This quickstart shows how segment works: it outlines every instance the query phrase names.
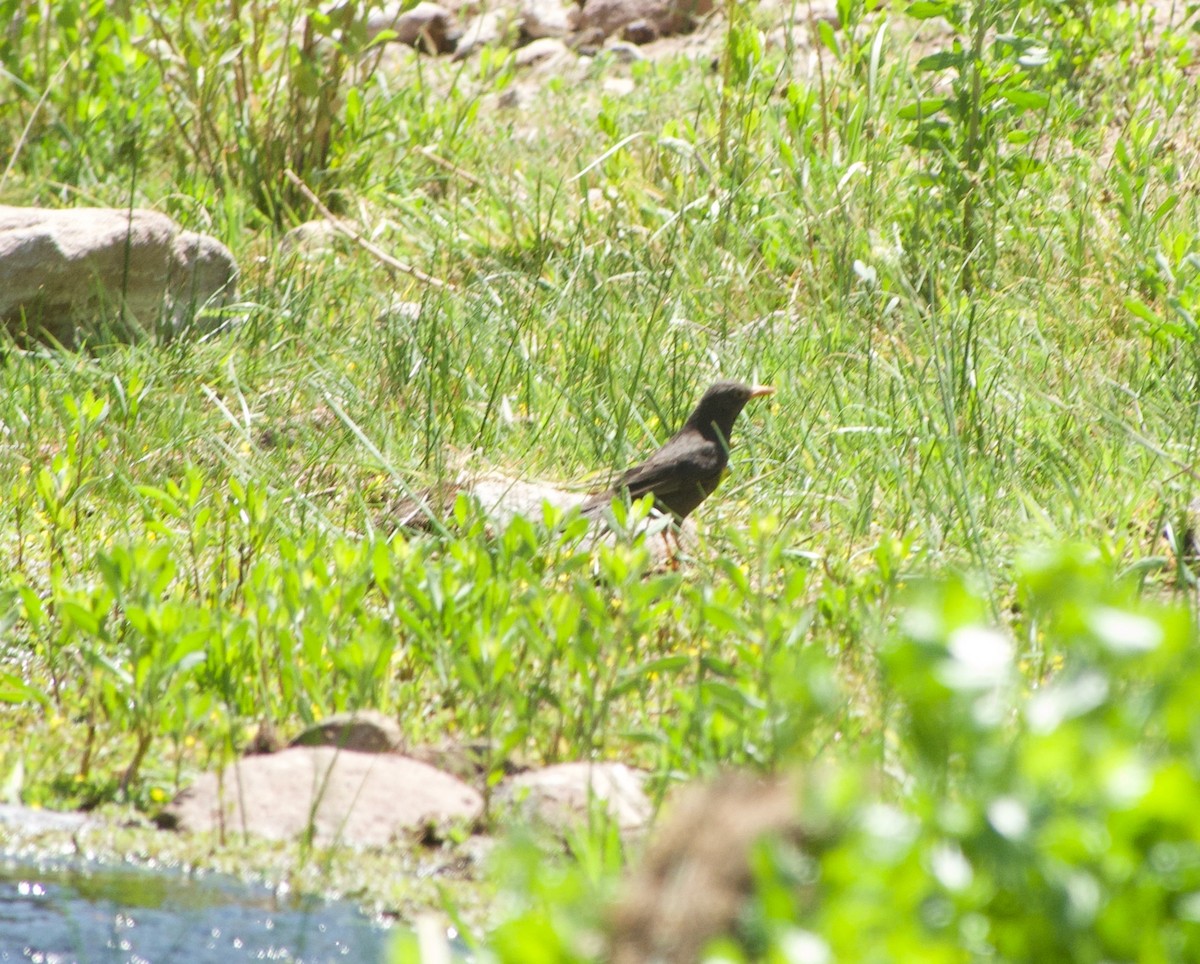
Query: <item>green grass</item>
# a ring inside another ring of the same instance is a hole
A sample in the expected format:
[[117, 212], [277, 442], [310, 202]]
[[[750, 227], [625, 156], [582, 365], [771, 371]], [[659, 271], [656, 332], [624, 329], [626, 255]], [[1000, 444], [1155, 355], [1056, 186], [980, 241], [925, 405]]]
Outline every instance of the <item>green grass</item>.
[[[1159, 531], [1179, 522], [1195, 493], [1200, 224], [1191, 119], [1198, 108], [1186, 29], [1138, 33], [1132, 12], [1101, 4], [1086, 22], [1055, 6], [1018, 2], [950, 16], [959, 41], [1000, 28], [1032, 42], [987, 43], [973, 61], [911, 16], [841, 11], [853, 30], [824, 32], [820, 75], [805, 75], [802, 54], [764, 48], [751, 16], [730, 33], [718, 65], [681, 58], [622, 66], [602, 54], [575, 80], [545, 83], [529, 108], [503, 108], [496, 95], [520, 79], [499, 52], [465, 65], [408, 57], [368, 70], [349, 37], [337, 69], [313, 77], [305, 50], [265, 47], [225, 59], [216, 4], [194, 10], [197, 60], [150, 42], [182, 14], [167, 4], [155, 22], [66, 5], [57, 20], [20, 20], [0, 46], [0, 157], [14, 156], [0, 183], [4, 203], [149, 205], [226, 241], [243, 266], [235, 326], [214, 336], [69, 353], [7, 346], [0, 370], [0, 554], [4, 555], [0, 778], [23, 800], [53, 807], [126, 801], [151, 812], [194, 773], [231, 758], [263, 718], [287, 733], [339, 709], [372, 705], [403, 720], [409, 740], [488, 737], [496, 767], [511, 752], [535, 762], [598, 757], [648, 766], [660, 788], [732, 763], [764, 768], [821, 757], [888, 764], [904, 702], [878, 658], [918, 587], [968, 572], [982, 620], [1010, 630], [1027, 692], [1074, 658], [1067, 640], [1046, 639], [1024, 604], [1016, 558], [1031, 546], [1086, 545], [1107, 579], [1191, 609], [1195, 579], [1173, 565]], [[397, 496], [491, 469], [586, 488], [660, 444], [717, 375], [774, 383], [779, 393], [740, 419], [730, 478], [700, 512], [701, 546], [678, 572], [651, 573], [644, 546], [592, 551], [569, 520], [522, 522], [493, 537], [465, 505], [446, 536], [392, 534], [387, 508]], [[281, 174], [289, 166], [387, 252], [454, 286], [428, 288], [347, 244], [310, 259], [280, 249], [283, 231], [309, 214]], [[325, 156], [298, 151], [314, 136], [281, 103], [330, 128]], [[289, 5], [251, 4], [245, 26], [291, 21]], [[393, 297], [421, 303], [416, 318], [386, 312]], [[605, 93], [604, 78], [631, 76], [632, 94]]]

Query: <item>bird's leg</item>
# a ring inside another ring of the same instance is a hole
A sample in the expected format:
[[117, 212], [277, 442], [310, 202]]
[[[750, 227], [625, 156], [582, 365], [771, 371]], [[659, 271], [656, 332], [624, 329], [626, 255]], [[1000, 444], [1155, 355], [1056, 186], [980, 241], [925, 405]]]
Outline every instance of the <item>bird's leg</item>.
[[679, 555], [682, 549], [679, 528], [673, 524], [663, 529], [661, 533], [665, 544], [667, 559], [667, 567], [673, 571], [677, 571], [680, 567]]

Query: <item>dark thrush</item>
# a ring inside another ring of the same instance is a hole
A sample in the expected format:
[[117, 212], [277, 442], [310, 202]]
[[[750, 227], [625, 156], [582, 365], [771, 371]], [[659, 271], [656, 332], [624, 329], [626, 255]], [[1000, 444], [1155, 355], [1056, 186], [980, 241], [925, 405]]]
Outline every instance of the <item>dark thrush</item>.
[[682, 521], [709, 495], [716, 489], [727, 465], [733, 424], [749, 399], [774, 393], [774, 388], [767, 386], [749, 386], [733, 381], [719, 381], [708, 389], [681, 429], [643, 463], [625, 471], [613, 488], [591, 496], [582, 504], [581, 511], [589, 516], [598, 514], [615, 499], [627, 494], [632, 501], [652, 493], [657, 509], [672, 513], [677, 521]]

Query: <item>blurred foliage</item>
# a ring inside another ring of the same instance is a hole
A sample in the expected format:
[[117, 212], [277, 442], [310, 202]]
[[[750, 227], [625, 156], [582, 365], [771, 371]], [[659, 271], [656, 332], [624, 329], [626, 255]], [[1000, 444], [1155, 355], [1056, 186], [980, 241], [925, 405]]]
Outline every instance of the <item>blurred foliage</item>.
[[[808, 856], [817, 869], [800, 875], [778, 847], [753, 856], [757, 895], [739, 915], [739, 930], [713, 948], [713, 961], [1183, 961], [1200, 954], [1200, 759], [1195, 708], [1200, 697], [1194, 617], [1183, 608], [1142, 602], [1086, 549], [1071, 545], [1029, 553], [1019, 562], [1020, 613], [1013, 630], [992, 624], [985, 599], [959, 578], [915, 590], [894, 633], [880, 651], [892, 693], [885, 787], [869, 793], [862, 762], [840, 754], [812, 773], [818, 781], [858, 782], [860, 793], [841, 801], [839, 837]], [[499, 933], [521, 933], [523, 947], [545, 947], [545, 961], [603, 960], [593, 947], [604, 917], [584, 907], [563, 923], [558, 897], [587, 887], [577, 873], [547, 895], [548, 882], [570, 869], [537, 870], [539, 856], [517, 847], [508, 851], [505, 878], [525, 905]], [[1052, 655], [1054, 668], [1033, 684], [1013, 631], [1026, 634]], [[808, 825], [829, 801], [817, 792], [797, 799], [796, 822]], [[493, 944], [494, 959], [514, 962], [528, 958], [506, 939]]]

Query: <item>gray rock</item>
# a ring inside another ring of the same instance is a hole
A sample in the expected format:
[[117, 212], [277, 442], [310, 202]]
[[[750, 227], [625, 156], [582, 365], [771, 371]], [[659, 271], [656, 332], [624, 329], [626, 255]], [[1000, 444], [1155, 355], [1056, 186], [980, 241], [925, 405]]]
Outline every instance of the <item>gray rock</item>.
[[88, 822], [88, 814], [72, 812], [50, 811], [13, 804], [0, 804], [0, 826], [6, 826], [19, 833], [76, 832]]
[[580, 30], [596, 29], [606, 36], [614, 35], [627, 25], [643, 19], [661, 36], [689, 31], [695, 25], [696, 19], [710, 12], [714, 6], [712, 0], [585, 0], [580, 20]]
[[365, 25], [368, 40], [373, 41], [381, 33], [386, 30], [395, 30], [397, 22], [403, 11], [403, 4], [399, 2], [391, 2], [382, 7], [370, 9], [366, 12]]
[[565, 491], [543, 483], [528, 482], [499, 476], [489, 476], [476, 479], [468, 485], [469, 492], [479, 501], [482, 510], [489, 520], [502, 528], [518, 516], [537, 520], [543, 516], [543, 501], [564, 512], [583, 503], [586, 495]]
[[[627, 40], [615, 40], [606, 45], [604, 49], [620, 63], [632, 63], [645, 60], [646, 56], [639, 50], [637, 45]], [[627, 89], [622, 91], [622, 95], [632, 92], [633, 88], [630, 83]], [[628, 80], [628, 78], [616, 78], [620, 80]]]
[[589, 57], [595, 56], [603, 45], [606, 38], [604, 32], [597, 28], [592, 27], [585, 29], [580, 29], [567, 40], [568, 46], [579, 55]]
[[515, 64], [519, 67], [527, 67], [535, 65], [545, 65], [567, 60], [574, 60], [575, 56], [560, 39], [547, 37], [534, 40], [516, 50], [514, 57]]
[[[546, 504], [564, 513], [581, 504], [588, 495], [558, 488], [544, 483], [528, 482], [495, 474], [462, 478], [451, 486], [413, 498], [401, 498], [390, 508], [390, 517], [395, 524], [406, 528], [427, 529], [431, 527], [431, 519], [447, 519], [460, 493], [474, 498], [491, 528], [501, 530], [519, 516], [535, 522], [544, 519]], [[645, 543], [654, 566], [669, 565], [679, 552], [694, 552], [698, 545], [696, 525], [692, 518], [685, 519], [675, 532], [669, 532], [666, 518], [653, 515], [633, 528], [633, 533], [645, 532]], [[593, 521], [591, 538], [595, 544], [616, 542], [620, 538], [610, 524], [606, 513]]]
[[519, 23], [522, 33], [529, 38], [562, 38], [574, 33], [580, 22], [580, 7], [571, 0], [523, 0]]
[[[600, 86], [604, 92], [615, 97], [626, 97], [633, 93], [636, 88], [635, 81], [631, 77], [611, 76], [603, 78]], [[632, 45], [625, 44], [631, 49], [638, 49]], [[615, 51], [619, 57], [619, 52]]]
[[455, 47], [453, 60], [461, 60], [485, 46], [498, 43], [508, 31], [509, 20], [506, 12], [493, 10], [481, 13], [469, 21]]
[[489, 100], [484, 101], [484, 103], [493, 103], [496, 108], [506, 110], [525, 110], [529, 108], [541, 87], [536, 83], [525, 82], [511, 83], [502, 90], [493, 94], [488, 95]]
[[802, 25], [810, 26], [823, 21], [840, 30], [840, 18], [837, 8], [837, 0], [809, 0], [803, 5], [795, 6], [792, 0], [756, 0], [756, 16], [765, 22], [787, 21], [798, 27]]
[[169, 336], [196, 322], [206, 323], [205, 310], [223, 307], [233, 297], [238, 270], [230, 250], [212, 237], [182, 230], [172, 219], [155, 211], [89, 208], [57, 210], [0, 206], [0, 322], [17, 335], [48, 336], [70, 347], [100, 332], [127, 338], [153, 333]]
[[654, 24], [644, 18], [640, 18], [624, 26], [621, 31], [622, 39], [638, 46], [645, 45], [658, 39], [659, 33]]
[[246, 757], [219, 773], [205, 773], [177, 797], [158, 817], [161, 826], [188, 831], [251, 834], [274, 840], [292, 840], [311, 832], [316, 845], [384, 846], [394, 839], [446, 822], [476, 822], [482, 813], [483, 800], [475, 790], [453, 777], [418, 761], [391, 754], [368, 754], [325, 747], [295, 747], [269, 755]]
[[287, 231], [280, 241], [280, 249], [285, 253], [295, 253], [307, 256], [322, 256], [336, 249], [339, 233], [332, 223], [327, 220], [322, 219], [304, 222]]
[[519, 808], [527, 816], [560, 830], [586, 820], [590, 802], [601, 803], [623, 833], [637, 832], [645, 828], [654, 811], [643, 789], [646, 774], [621, 763], [585, 762], [559, 764], [518, 774], [501, 781], [496, 801]]
[[392, 326], [406, 330], [414, 322], [419, 321], [423, 307], [421, 302], [409, 301], [393, 294], [385, 302], [376, 319], [379, 324], [386, 326]]
[[291, 746], [330, 746], [367, 753], [382, 753], [393, 752], [401, 745], [403, 737], [399, 726], [393, 719], [375, 710], [360, 710], [335, 714], [308, 728], [291, 741]]
[[393, 3], [382, 9], [370, 11], [367, 18], [368, 35], [373, 38], [385, 29], [395, 31], [397, 42], [431, 53], [448, 53], [455, 48], [458, 33], [456, 29], [453, 14], [442, 5], [423, 0], [410, 9], [404, 11], [401, 4]]

